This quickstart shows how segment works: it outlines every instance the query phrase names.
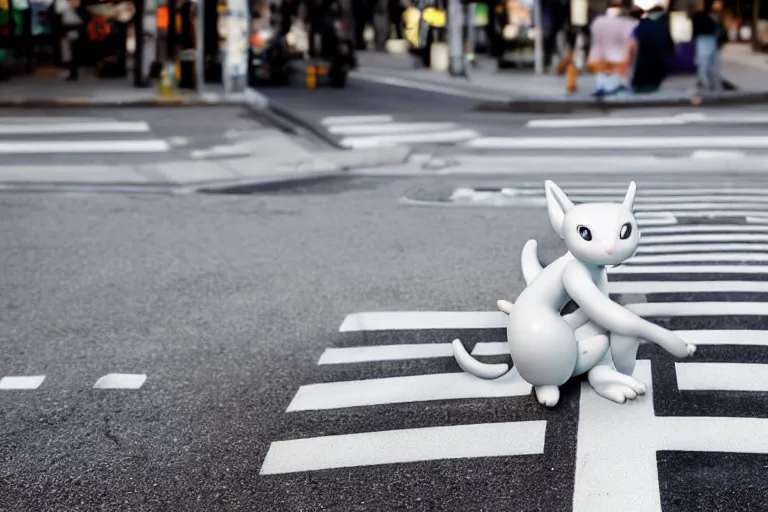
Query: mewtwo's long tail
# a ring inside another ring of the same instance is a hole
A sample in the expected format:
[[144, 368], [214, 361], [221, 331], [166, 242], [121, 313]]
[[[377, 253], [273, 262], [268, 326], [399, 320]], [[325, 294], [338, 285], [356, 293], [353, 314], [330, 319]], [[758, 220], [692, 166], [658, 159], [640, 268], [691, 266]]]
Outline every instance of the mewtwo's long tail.
[[[483, 363], [475, 359], [468, 353], [459, 339], [455, 339], [452, 343], [453, 355], [460, 367], [466, 372], [483, 379], [495, 379], [501, 377], [509, 371], [509, 365], [504, 363], [494, 364]], [[497, 304], [500, 310], [508, 315], [511, 311], [513, 304], [507, 301], [499, 300]]]
[[543, 268], [538, 258], [537, 251], [538, 246], [536, 240], [532, 239], [527, 241], [523, 248], [521, 256], [521, 262], [522, 272], [526, 282], [526, 284], [530, 284], [533, 280], [543, 269]]

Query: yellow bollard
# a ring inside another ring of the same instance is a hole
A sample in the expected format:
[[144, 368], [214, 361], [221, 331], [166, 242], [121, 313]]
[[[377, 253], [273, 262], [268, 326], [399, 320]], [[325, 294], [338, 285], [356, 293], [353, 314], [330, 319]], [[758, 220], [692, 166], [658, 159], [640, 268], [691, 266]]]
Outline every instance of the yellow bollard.
[[307, 66], [307, 74], [306, 81], [308, 89], [315, 89], [317, 85], [317, 70], [315, 66]]
[[161, 73], [160, 90], [160, 95], [163, 97], [170, 97], [172, 94], [172, 86], [171, 79], [166, 68], [164, 68]]

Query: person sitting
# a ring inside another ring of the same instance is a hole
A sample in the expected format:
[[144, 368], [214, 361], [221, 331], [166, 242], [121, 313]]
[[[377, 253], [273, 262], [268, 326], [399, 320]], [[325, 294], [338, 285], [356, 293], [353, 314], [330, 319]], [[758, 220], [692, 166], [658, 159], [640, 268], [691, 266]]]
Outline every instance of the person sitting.
[[591, 28], [591, 44], [588, 59], [588, 66], [597, 70], [597, 80], [596, 89], [593, 95], [598, 96], [617, 93], [627, 88], [627, 79], [628, 69], [626, 63], [627, 54], [631, 39], [631, 34], [638, 21], [626, 15], [620, 0], [613, 0], [604, 14], [595, 19]]

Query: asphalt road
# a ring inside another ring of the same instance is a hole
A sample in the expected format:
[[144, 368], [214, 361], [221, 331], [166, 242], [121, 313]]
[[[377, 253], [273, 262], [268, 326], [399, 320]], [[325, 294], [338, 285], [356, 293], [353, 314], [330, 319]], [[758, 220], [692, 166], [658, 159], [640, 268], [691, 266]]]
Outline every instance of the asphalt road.
[[[707, 374], [714, 389], [678, 391], [682, 381], [672, 358], [653, 347], [642, 347], [640, 372], [654, 393], [630, 405], [610, 407], [576, 382], [565, 385], [559, 406], [545, 411], [527, 391], [478, 391], [478, 382], [447, 383], [437, 374], [461, 372], [451, 356], [319, 365], [326, 349], [426, 343], [432, 349], [459, 336], [470, 350], [476, 342], [504, 342], [504, 330], [490, 324], [466, 329], [402, 327], [403, 316], [390, 315], [384, 330], [371, 331], [373, 321], [346, 315], [369, 311], [494, 311], [497, 298], [514, 300], [523, 287], [518, 261], [525, 240], [536, 237], [542, 262], [553, 261], [563, 250], [541, 205], [453, 207], [444, 200], [459, 186], [493, 190], [505, 186], [538, 195], [544, 176], [515, 178], [369, 178], [307, 186], [266, 196], [0, 195], [0, 236], [4, 267], [0, 303], [1, 375], [46, 377], [36, 389], [0, 390], [0, 508], [7, 510], [151, 510], [368, 511], [412, 510], [635, 511], [693, 511], [764, 510], [768, 503], [765, 485], [768, 396], [762, 364], [742, 379], [727, 368], [692, 371], [687, 381], [695, 388]], [[760, 262], [721, 261], [725, 271], [615, 274], [616, 282], [665, 281], [660, 293], [647, 293], [647, 302], [667, 312], [654, 320], [676, 330], [731, 330], [700, 346], [693, 362], [768, 363], [763, 290], [723, 292], [719, 281], [767, 282]], [[717, 226], [687, 227], [679, 224], [708, 222], [743, 226], [725, 231], [766, 237], [763, 224], [747, 224], [745, 218], [680, 218], [643, 228], [667, 235], [723, 233]], [[706, 178], [688, 186], [717, 188], [725, 205], [767, 186], [764, 176]], [[671, 193], [684, 202], [683, 177], [636, 178], [644, 203]], [[96, 381], [109, 374], [132, 374], [111, 380], [136, 389], [93, 389]], [[591, 178], [573, 175], [560, 183], [574, 194]], [[443, 199], [439, 205], [403, 205], [402, 197]], [[417, 379], [357, 383], [332, 387], [335, 382], [411, 376]], [[361, 433], [368, 436], [327, 439], [300, 444], [276, 442]], [[676, 314], [677, 302], [691, 302], [698, 315]], [[689, 282], [711, 282], [713, 290], [691, 292]], [[327, 469], [279, 473], [283, 470], [326, 463]], [[724, 390], [726, 372], [734, 383], [754, 391]], [[700, 305], [699, 301], [729, 301], [736, 306]], [[586, 463], [577, 463], [580, 449], [591, 449]], [[588, 500], [614, 497], [613, 507]], [[466, 316], [454, 315], [440, 322], [466, 322]], [[615, 176], [616, 187], [625, 187], [629, 177]], [[317, 383], [330, 383], [332, 388], [302, 388]], [[34, 387], [29, 381], [8, 380], [18, 386]], [[744, 309], [728, 315], [726, 307]]]
[[768, 153], [768, 138], [764, 135], [768, 120], [768, 109], [760, 106], [692, 109], [688, 108], [664, 108], [615, 111], [606, 116], [598, 113], [533, 115], [504, 112], [479, 112], [474, 108], [480, 100], [437, 92], [390, 85], [353, 78], [345, 90], [325, 87], [309, 90], [297, 80], [289, 87], [265, 87], [258, 90], [275, 101], [323, 127], [344, 144], [353, 147], [366, 147], [396, 143], [407, 144], [432, 153], [510, 153], [533, 156], [541, 154], [584, 154], [682, 156], [698, 151], [728, 151], [764, 155]]

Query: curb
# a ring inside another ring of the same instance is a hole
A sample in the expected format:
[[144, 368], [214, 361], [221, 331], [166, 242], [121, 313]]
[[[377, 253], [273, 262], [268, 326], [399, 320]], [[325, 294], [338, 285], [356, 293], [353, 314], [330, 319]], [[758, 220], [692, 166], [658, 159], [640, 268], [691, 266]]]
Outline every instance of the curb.
[[301, 136], [300, 130], [307, 132], [327, 145], [337, 149], [343, 150], [347, 149], [339, 143], [339, 141], [319, 125], [294, 113], [289, 109], [275, 102], [271, 99], [248, 86], [245, 98], [245, 105], [253, 114], [264, 119], [267, 123], [293, 135]]
[[311, 184], [355, 176], [345, 171], [322, 173], [313, 172], [309, 173], [301, 173], [290, 176], [285, 176], [257, 179], [243, 179], [220, 181], [188, 185], [176, 188], [175, 194], [247, 195], [262, 192], [270, 192], [305, 184]]
[[186, 96], [159, 97], [159, 96], [154, 98], [146, 98], [131, 100], [98, 100], [87, 98], [79, 98], [73, 97], [53, 99], [18, 98], [6, 98], [0, 99], [0, 107], [5, 108], [104, 108], [129, 107], [184, 107], [195, 106], [200, 107], [207, 106], [242, 105], [243, 100], [207, 100], [203, 98]]
[[[473, 110], [481, 112], [500, 112], [540, 114], [563, 114], [587, 112], [606, 112], [622, 109], [656, 108], [671, 107], [682, 107], [693, 108], [703, 106], [720, 106], [758, 104], [768, 103], [768, 92], [732, 92], [716, 96], [703, 95], [699, 99], [694, 95], [685, 97], [659, 98], [628, 97], [624, 98], [608, 98], [600, 100], [585, 98], [572, 99], [568, 98], [553, 100], [543, 100], [536, 98], [523, 98], [500, 102], [489, 101], [477, 104]], [[724, 81], [727, 88], [736, 89], [731, 82]]]

